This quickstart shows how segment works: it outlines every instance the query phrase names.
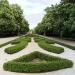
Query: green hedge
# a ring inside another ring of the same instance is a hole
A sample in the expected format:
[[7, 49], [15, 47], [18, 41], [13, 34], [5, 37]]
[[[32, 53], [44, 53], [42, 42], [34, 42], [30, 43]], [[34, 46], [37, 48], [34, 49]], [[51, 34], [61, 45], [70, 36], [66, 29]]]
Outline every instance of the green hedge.
[[55, 43], [55, 41], [47, 39], [45, 39], [46, 43], [53, 44]]
[[[56, 43], [69, 48], [73, 50], [75, 50], [75, 46], [72, 46], [64, 43], [57, 41], [53, 40], [51, 41], [54, 41]], [[44, 38], [50, 40], [52, 39], [50, 39], [47, 37], [39, 35], [34, 35], [42, 38]]]
[[55, 41], [57, 43], [61, 45], [69, 48], [73, 50], [75, 50], [75, 46], [72, 46], [61, 42]]
[[26, 36], [22, 36], [24, 37], [21, 37], [17, 39], [15, 39], [15, 40], [10, 43], [12, 44], [17, 44], [21, 42], [22, 41], [24, 41], [31, 42], [31, 38]]
[[[10, 61], [6, 63], [5, 62], [3, 66], [4, 70], [8, 71], [17, 72], [33, 73], [46, 72], [50, 71], [54, 71], [58, 70], [72, 67], [73, 65], [72, 61], [65, 59], [64, 59], [57, 57], [53, 56], [49, 56], [49, 55], [38, 52], [32, 52], [31, 54], [25, 55], [17, 59]], [[35, 59], [38, 58], [41, 60], [39, 63], [35, 62], [32, 63], [32, 60]], [[46, 62], [43, 62], [44, 59]]]
[[44, 41], [49, 44], [54, 44], [55, 42], [55, 41], [47, 39], [42, 37], [36, 36], [34, 36], [34, 38], [35, 42]]
[[15, 40], [11, 42], [11, 44], [15, 44], [15, 46], [12, 46], [5, 49], [5, 52], [9, 54], [12, 54], [17, 52], [25, 48], [28, 44], [29, 41], [30, 43], [31, 39], [28, 37], [22, 37], [20, 38]]
[[64, 52], [64, 48], [51, 45], [55, 43], [54, 41], [46, 39], [47, 38], [38, 37], [34, 37], [35, 42], [38, 42], [38, 45], [42, 48], [46, 50], [51, 52], [60, 54], [60, 53]]
[[59, 54], [63, 52], [64, 52], [64, 48], [59, 47], [48, 44], [42, 41], [37, 43], [39, 44], [38, 45], [42, 48], [48, 51]]

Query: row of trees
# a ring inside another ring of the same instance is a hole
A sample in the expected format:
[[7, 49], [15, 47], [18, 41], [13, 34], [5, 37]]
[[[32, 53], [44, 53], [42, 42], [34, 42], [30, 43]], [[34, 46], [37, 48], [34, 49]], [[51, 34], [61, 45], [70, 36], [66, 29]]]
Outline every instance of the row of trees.
[[48, 7], [45, 9], [46, 13], [43, 19], [42, 20], [35, 29], [35, 32], [42, 35], [54, 36], [61, 37], [61, 38], [64, 37], [71, 38], [75, 38], [75, 2], [74, 4], [75, 0], [62, 0], [60, 4], [58, 5], [53, 5], [50, 7]]
[[9, 2], [6, 0], [0, 0], [0, 37], [5, 36], [10, 36], [14, 35], [23, 34], [27, 33], [29, 30], [29, 25], [27, 21], [25, 19], [23, 15], [23, 11], [20, 7], [20, 6], [16, 4], [10, 5], [9, 6]]

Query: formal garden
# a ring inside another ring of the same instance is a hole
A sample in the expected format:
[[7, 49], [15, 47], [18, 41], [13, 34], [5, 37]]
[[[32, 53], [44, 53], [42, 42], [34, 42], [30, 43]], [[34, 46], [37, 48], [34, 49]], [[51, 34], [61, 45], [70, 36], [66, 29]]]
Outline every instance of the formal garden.
[[[68, 68], [72, 68], [73, 66], [73, 61], [70, 59], [66, 59], [66, 57], [61, 57], [53, 55], [51, 55], [51, 53], [63, 55], [61, 54], [64, 53], [66, 49], [66, 48], [59, 46], [55, 46], [56, 42], [52, 40], [46, 38], [35, 34], [28, 34], [21, 36], [18, 38], [14, 40], [8, 42], [1, 46], [1, 48], [5, 46], [7, 46], [5, 49], [4, 47], [4, 52], [9, 55], [12, 56], [13, 54], [17, 55], [17, 53], [21, 54], [20, 52], [26, 49], [26, 47], [30, 44], [28, 43], [34, 44], [33, 48], [36, 50], [31, 50], [33, 51], [29, 53], [24, 55], [24, 53], [21, 57], [20, 54], [18, 58], [13, 57], [15, 58], [12, 60], [10, 60], [6, 62], [4, 62], [3, 67], [4, 70], [7, 71], [15, 72], [26, 73], [38, 73], [49, 72], [53, 71], [60, 70]], [[49, 53], [49, 54], [41, 52], [40, 53], [41, 49]], [[35, 45], [36, 46], [35, 44], [37, 44], [38, 47], [36, 47], [37, 49], [39, 46], [39, 50], [35, 49]], [[8, 47], [8, 45], [10, 44], [12, 45]]]
[[50, 38], [51, 37], [55, 38], [59, 38], [63, 40], [65, 39], [68, 41], [75, 42], [75, 6], [75, 1], [73, 0], [61, 0], [60, 4], [53, 5], [50, 7], [48, 7], [45, 9], [46, 13], [43, 18], [41, 22], [32, 30], [30, 30], [28, 21], [26, 19], [23, 14], [23, 11], [21, 7], [17, 4], [8, 4], [10, 3], [6, 0], [0, 0], [0, 41], [2, 37], [3, 39], [7, 38], [14, 37], [16, 38], [10, 40], [10, 41], [0, 44], [0, 74], [3, 75], [23, 75], [29, 75], [27, 74], [34, 75], [70, 75], [74, 75], [75, 73], [75, 45], [72, 45], [55, 40]]

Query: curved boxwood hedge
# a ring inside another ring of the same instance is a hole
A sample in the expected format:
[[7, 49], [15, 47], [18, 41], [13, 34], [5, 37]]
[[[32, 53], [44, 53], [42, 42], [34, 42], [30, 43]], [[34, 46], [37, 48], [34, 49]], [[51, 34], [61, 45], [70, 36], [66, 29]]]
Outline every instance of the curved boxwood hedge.
[[51, 45], [55, 43], [54, 41], [50, 40], [40, 37], [34, 37], [35, 42], [37, 42], [40, 47], [48, 51], [59, 54], [63, 52], [64, 52], [64, 48]]
[[47, 39], [50, 40], [54, 41], [56, 43], [66, 47], [71, 49], [74, 50], [75, 50], [75, 46], [72, 46], [68, 44], [57, 41], [49, 38], [50, 37], [39, 35], [35, 34], [35, 36], [39, 36]]
[[[72, 67], [73, 65], [72, 61], [65, 59], [60, 58], [58, 57], [52, 56], [38, 52], [37, 51], [35, 52], [30, 53], [32, 54], [25, 55], [21, 57], [14, 60], [10, 61], [6, 63], [5, 62], [3, 66], [4, 70], [8, 71], [17, 72], [22, 72], [25, 73], [23, 72], [28, 73], [36, 73], [43, 72], [54, 71], [58, 70]], [[41, 60], [42, 61], [36, 62], [38, 61], [33, 61], [34, 59], [38, 59], [37, 58]]]
[[48, 44], [42, 41], [41, 41], [37, 43], [39, 44], [38, 45], [42, 48], [50, 52], [51, 52], [59, 54], [63, 52], [64, 52], [64, 48], [59, 47]]
[[12, 54], [17, 52], [21, 50], [27, 46], [29, 44], [27, 43], [31, 41], [32, 40], [28, 37], [22, 37], [18, 39], [11, 42], [11, 44], [14, 44], [14, 46], [9, 47], [5, 49], [5, 52], [9, 54]]

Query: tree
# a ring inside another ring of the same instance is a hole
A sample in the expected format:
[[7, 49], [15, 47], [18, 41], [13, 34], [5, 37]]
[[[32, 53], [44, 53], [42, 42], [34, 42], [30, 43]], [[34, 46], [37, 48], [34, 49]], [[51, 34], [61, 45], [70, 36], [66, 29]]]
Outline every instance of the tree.
[[40, 34], [43, 33], [42, 36], [44, 33], [48, 36], [56, 36], [62, 38], [66, 37], [69, 38], [75, 38], [75, 4], [71, 3], [65, 3], [63, 4], [61, 3], [57, 5], [53, 5], [50, 7], [48, 7], [45, 9], [46, 13], [44, 17], [40, 23], [36, 28], [36, 30], [35, 28], [36, 33]]
[[75, 0], [61, 0], [62, 3], [75, 3]]
[[29, 25], [27, 21], [25, 19], [23, 15], [23, 11], [20, 7], [20, 6], [16, 4], [12, 5], [9, 5], [9, 2], [6, 0], [0, 0], [0, 36], [8, 36], [22, 34], [26, 34], [29, 30]]
[[24, 19], [23, 15], [23, 11], [20, 7], [20, 6], [16, 4], [12, 4], [14, 5], [11, 5], [11, 9], [12, 8], [15, 19], [15, 20], [17, 27], [17, 31], [22, 34], [23, 32], [23, 34], [27, 32], [29, 30], [29, 26], [28, 22]]
[[16, 29], [16, 24], [15, 26], [14, 18], [11, 8], [10, 9], [9, 4], [7, 0], [1, 0], [0, 3], [0, 36], [13, 35]]

